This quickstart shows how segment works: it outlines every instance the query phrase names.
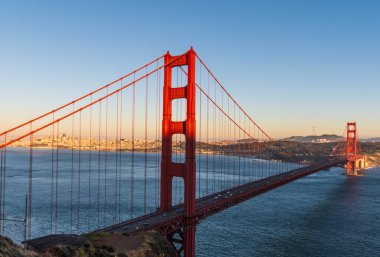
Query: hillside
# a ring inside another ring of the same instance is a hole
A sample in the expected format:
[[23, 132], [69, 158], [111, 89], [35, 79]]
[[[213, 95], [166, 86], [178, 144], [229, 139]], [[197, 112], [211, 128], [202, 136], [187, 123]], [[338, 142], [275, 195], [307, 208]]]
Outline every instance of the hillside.
[[14, 243], [8, 238], [0, 236], [0, 257], [35, 257], [39, 256], [44, 257], [123, 257], [127, 256], [132, 257], [176, 257], [177, 254], [173, 246], [157, 232], [143, 232], [133, 235], [128, 235], [117, 233], [107, 233], [91, 233], [78, 236], [72, 235], [55, 235], [47, 236], [48, 240], [39, 242], [39, 239], [31, 240], [35, 243], [30, 243], [27, 250]]
[[374, 138], [362, 139], [362, 141], [369, 142], [380, 142], [380, 137], [376, 137]]
[[[336, 146], [336, 142], [322, 143], [301, 142], [291, 141], [275, 141], [272, 146], [278, 149], [286, 149], [286, 155], [284, 151], [281, 155], [280, 154], [278, 159], [282, 160], [281, 159], [287, 156], [292, 156], [287, 160], [297, 162], [301, 161], [307, 163], [319, 161], [328, 158], [332, 150]], [[367, 155], [370, 166], [380, 166], [380, 142], [360, 142], [361, 149], [361, 153]], [[276, 159], [276, 156], [271, 157]]]
[[308, 143], [320, 143], [337, 142], [343, 139], [343, 137], [332, 134], [323, 134], [325, 135], [315, 136], [317, 135], [303, 136], [294, 136], [287, 138], [281, 139], [281, 141], [301, 142]]

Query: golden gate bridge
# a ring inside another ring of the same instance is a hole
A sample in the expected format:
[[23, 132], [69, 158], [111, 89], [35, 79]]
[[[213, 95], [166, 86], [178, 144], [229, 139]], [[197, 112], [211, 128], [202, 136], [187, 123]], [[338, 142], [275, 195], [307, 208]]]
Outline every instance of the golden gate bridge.
[[[0, 232], [5, 235], [14, 235], [12, 228], [7, 225], [17, 221], [24, 223], [24, 242], [36, 249], [42, 249], [56, 242], [61, 234], [77, 234], [94, 231], [111, 231], [133, 234], [138, 232], [156, 230], [175, 246], [179, 253], [187, 257], [195, 256], [195, 244], [196, 226], [199, 221], [241, 202], [295, 180], [333, 166], [345, 165], [347, 175], [357, 175], [357, 170], [365, 167], [365, 157], [362, 153], [357, 135], [356, 123], [347, 123], [345, 139], [337, 144], [330, 155], [314, 163], [306, 163], [303, 157], [290, 154], [288, 150], [278, 145], [253, 119], [231, 95], [192, 48], [183, 54], [174, 57], [168, 52], [122, 77], [98, 89], [33, 119], [0, 133]], [[15, 177], [22, 178], [16, 184]]]

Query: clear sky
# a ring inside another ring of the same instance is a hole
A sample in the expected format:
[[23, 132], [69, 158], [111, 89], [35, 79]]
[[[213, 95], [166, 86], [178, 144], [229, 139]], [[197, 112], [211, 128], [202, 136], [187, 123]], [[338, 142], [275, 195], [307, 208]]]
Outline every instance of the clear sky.
[[0, 0], [0, 131], [8, 128], [69, 101], [109, 82], [169, 50], [174, 54], [182, 53], [192, 46], [211, 68], [220, 80], [240, 103], [268, 133], [275, 137], [312, 134], [313, 125], [317, 134], [326, 133], [341, 134], [347, 120], [357, 121], [361, 137], [380, 136], [380, 0], [347, 0], [285, 1], [281, 0], [261, 1], [51, 1], [34, 1]]

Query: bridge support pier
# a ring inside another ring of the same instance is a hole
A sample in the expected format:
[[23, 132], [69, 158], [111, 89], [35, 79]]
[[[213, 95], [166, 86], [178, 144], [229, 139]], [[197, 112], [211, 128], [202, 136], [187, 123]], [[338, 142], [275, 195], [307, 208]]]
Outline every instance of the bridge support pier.
[[184, 256], [186, 257], [190, 257], [188, 256], [194, 257], [195, 255], [195, 242], [196, 226], [196, 222], [195, 217], [187, 218], [185, 218], [185, 225], [183, 229], [184, 235]]
[[[184, 181], [184, 224], [182, 224], [183, 234], [183, 249], [186, 257], [195, 257], [195, 238], [196, 222], [195, 218], [196, 184], [196, 156], [195, 152], [196, 140], [196, 105], [195, 68], [195, 53], [192, 48], [188, 52], [179, 56], [171, 56], [169, 52], [165, 55], [163, 102], [162, 139], [161, 187], [160, 198], [160, 210], [166, 212], [172, 208], [172, 183], [173, 177], [181, 177]], [[172, 137], [176, 134], [181, 134], [185, 135], [185, 163], [176, 163], [172, 161]], [[183, 121], [172, 121], [172, 99], [187, 99], [186, 119]], [[178, 66], [183, 66], [187, 64], [187, 85], [180, 87], [172, 88], [172, 68]]]

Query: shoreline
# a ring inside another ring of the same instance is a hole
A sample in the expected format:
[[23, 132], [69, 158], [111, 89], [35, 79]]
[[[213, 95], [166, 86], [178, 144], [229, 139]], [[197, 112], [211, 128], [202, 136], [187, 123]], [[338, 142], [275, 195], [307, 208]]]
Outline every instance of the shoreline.
[[[77, 147], [72, 148], [70, 147], [65, 147], [59, 146], [58, 149], [62, 150], [75, 151], [81, 151], [79, 150], [90, 152], [99, 152], [99, 151], [104, 153], [109, 152], [115, 153], [119, 152], [126, 153], [137, 153], [141, 154], [145, 153], [152, 154], [161, 154], [160, 148], [159, 150], [146, 149], [146, 150], [141, 148], [137, 148], [133, 150], [131, 149], [89, 149], [87, 148], [81, 149]], [[257, 160], [261, 160], [277, 162], [286, 162], [282, 159], [264, 159], [266, 158], [261, 159], [254, 156], [239, 156], [242, 158], [249, 158]], [[195, 154], [216, 156], [223, 155], [221, 151], [215, 152], [209, 152], [200, 150], [202, 151]], [[45, 146], [33, 146], [33, 149], [49, 150], [53, 150], [58, 148], [57, 147]], [[11, 145], [6, 148], [18, 148], [27, 149], [30, 147], [26, 145]], [[371, 163], [371, 166], [364, 168], [364, 170], [380, 168], [380, 164], [375, 164]], [[174, 148], [173, 153], [178, 154], [184, 154], [184, 150], [179, 151]], [[309, 160], [305, 160], [301, 163], [308, 164], [313, 163]], [[233, 155], [226, 154], [226, 156], [235, 156]], [[288, 163], [297, 163], [291, 161]], [[372, 156], [371, 154], [368, 158]]]

